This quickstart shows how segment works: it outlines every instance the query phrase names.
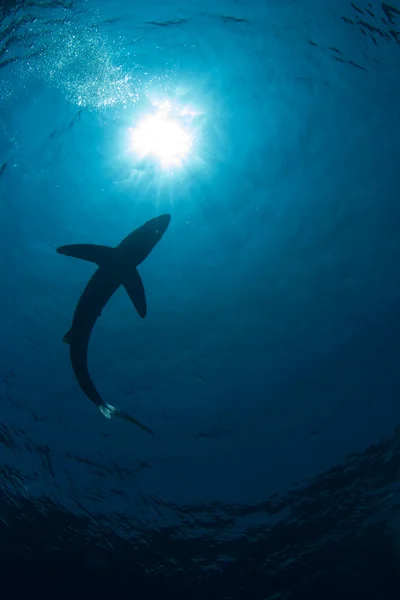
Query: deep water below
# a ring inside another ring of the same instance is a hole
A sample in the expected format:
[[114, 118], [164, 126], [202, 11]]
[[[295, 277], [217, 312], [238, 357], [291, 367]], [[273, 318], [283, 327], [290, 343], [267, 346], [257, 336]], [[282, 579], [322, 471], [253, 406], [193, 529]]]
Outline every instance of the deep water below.
[[[144, 1], [8, 2], [0, 4], [0, 572], [4, 585], [59, 597], [103, 595], [141, 599], [165, 595], [172, 598], [379, 599], [397, 598], [400, 561], [399, 489], [400, 357], [400, 192], [400, 4], [319, 0], [177, 3]], [[167, 212], [172, 224], [139, 269], [147, 296], [147, 317], [140, 319], [123, 287], [117, 290], [94, 327], [88, 353], [89, 372], [104, 401], [135, 416], [154, 431], [154, 437], [117, 418], [105, 419], [77, 385], [63, 337], [70, 327], [77, 302], [96, 265], [57, 254], [56, 248], [66, 244], [116, 245], [142, 223]], [[161, 120], [165, 118], [182, 132], [170, 127], [160, 142]], [[138, 140], [144, 118], [154, 123]]]

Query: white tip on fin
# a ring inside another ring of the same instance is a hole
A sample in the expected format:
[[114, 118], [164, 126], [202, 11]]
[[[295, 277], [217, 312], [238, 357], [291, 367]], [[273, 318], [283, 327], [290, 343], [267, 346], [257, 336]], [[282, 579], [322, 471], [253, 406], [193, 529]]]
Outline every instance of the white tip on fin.
[[99, 409], [102, 415], [106, 417], [108, 419], [110, 419], [113, 413], [117, 412], [116, 411], [115, 407], [109, 404], [105, 403], [105, 405], [101, 405], [100, 404]]

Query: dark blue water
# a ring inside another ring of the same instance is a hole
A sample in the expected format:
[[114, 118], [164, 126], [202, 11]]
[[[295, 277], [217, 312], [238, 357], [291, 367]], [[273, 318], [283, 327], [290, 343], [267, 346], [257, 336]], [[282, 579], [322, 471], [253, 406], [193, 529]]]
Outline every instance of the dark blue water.
[[[146, 1], [31, 2], [1, 0], [0, 9], [0, 577], [5, 599], [35, 594], [48, 598], [133, 598], [297, 600], [385, 600], [399, 597], [400, 571], [400, 310], [400, 3], [311, 0], [150, 2]], [[122, 286], [107, 304], [91, 335], [88, 360], [90, 374], [104, 401], [131, 414], [154, 432], [153, 436], [118, 418], [105, 419], [78, 386], [63, 337], [70, 327], [77, 302], [96, 265], [56, 254], [57, 246], [80, 243], [115, 246], [134, 229], [161, 213], [171, 214], [171, 225], [147, 259], [138, 267], [147, 296], [147, 317], [141, 320]]]

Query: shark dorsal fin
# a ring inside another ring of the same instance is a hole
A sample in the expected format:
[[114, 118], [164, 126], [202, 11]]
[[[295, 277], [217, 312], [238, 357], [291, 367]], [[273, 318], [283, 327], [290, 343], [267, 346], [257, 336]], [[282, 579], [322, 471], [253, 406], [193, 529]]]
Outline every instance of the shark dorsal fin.
[[113, 249], [107, 246], [87, 244], [70, 244], [72, 245], [67, 245], [57, 248], [57, 253], [64, 255], [95, 263], [99, 266], [108, 262], [113, 251]]

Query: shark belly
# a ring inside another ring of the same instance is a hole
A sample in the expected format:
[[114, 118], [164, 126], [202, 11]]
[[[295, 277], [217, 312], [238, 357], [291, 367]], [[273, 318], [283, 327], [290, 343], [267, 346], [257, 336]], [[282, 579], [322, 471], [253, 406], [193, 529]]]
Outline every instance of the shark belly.
[[88, 340], [87, 338], [86, 342], [82, 339], [75, 339], [70, 345], [70, 357], [72, 368], [76, 378], [77, 382], [81, 389], [91, 401], [99, 407], [106, 405], [96, 388], [91, 378], [88, 368], [87, 360]]
[[98, 406], [107, 406], [101, 397], [93, 383], [89, 373], [87, 360], [90, 337], [94, 326], [102, 311], [112, 296], [120, 285], [120, 281], [112, 275], [110, 270], [98, 268], [85, 288], [77, 304], [71, 328], [63, 338], [70, 346], [70, 357], [73, 370], [78, 383], [82, 390], [92, 402]]

